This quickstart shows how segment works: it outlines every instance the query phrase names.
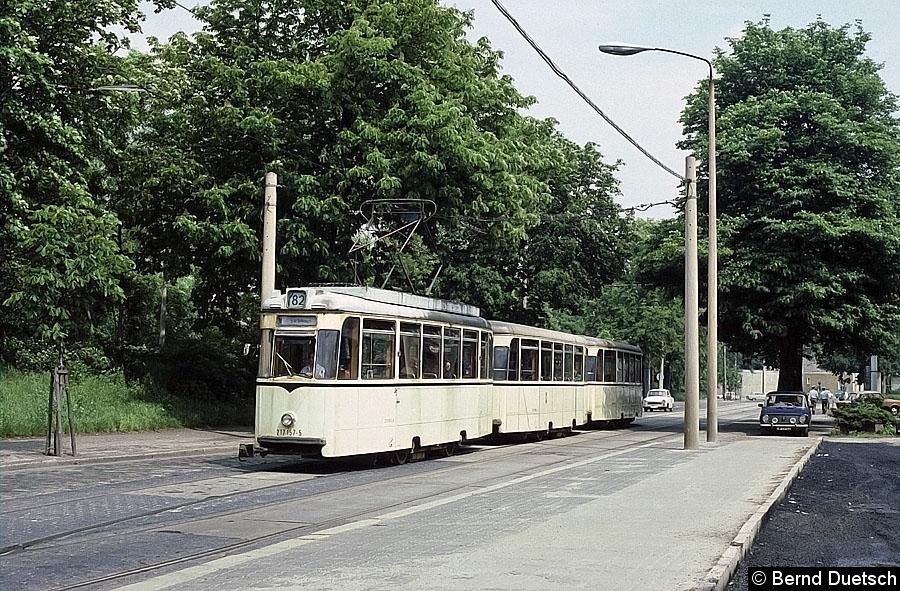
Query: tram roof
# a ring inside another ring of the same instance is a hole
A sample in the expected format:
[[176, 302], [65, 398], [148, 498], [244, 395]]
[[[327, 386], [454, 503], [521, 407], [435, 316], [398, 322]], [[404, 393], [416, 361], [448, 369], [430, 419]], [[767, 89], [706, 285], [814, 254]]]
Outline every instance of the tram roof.
[[501, 321], [490, 320], [489, 323], [493, 332], [497, 334], [507, 334], [541, 339], [565, 341], [584, 346], [591, 346], [609, 349], [618, 349], [641, 354], [641, 348], [628, 343], [575, 334]]
[[353, 312], [449, 322], [462, 322], [483, 328], [488, 328], [488, 322], [480, 317], [480, 308], [471, 305], [396, 291], [362, 286], [313, 286], [309, 287], [288, 288], [285, 293], [275, 290], [269, 298], [265, 300], [262, 307], [263, 311], [334, 311]]

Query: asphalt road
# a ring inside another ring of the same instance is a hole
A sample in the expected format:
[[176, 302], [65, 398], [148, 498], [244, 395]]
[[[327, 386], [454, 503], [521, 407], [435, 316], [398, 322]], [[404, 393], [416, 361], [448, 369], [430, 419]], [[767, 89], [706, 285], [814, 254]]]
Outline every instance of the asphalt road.
[[[661, 468], [650, 468], [647, 462], [665, 462], [648, 443], [681, 432], [682, 412], [656, 413], [641, 419], [630, 429], [583, 431], [572, 437], [535, 443], [519, 443], [470, 446], [458, 457], [374, 470], [336, 462], [286, 461], [270, 457], [241, 463], [235, 458], [156, 458], [103, 464], [48, 467], [10, 471], [0, 481], [0, 588], [28, 590], [44, 589], [97, 579], [116, 573], [154, 566], [238, 544], [244, 549], [331, 527], [336, 523], [399, 505], [505, 480], [530, 471], [553, 470], [558, 466], [621, 450], [635, 450], [618, 473], [599, 471], [611, 491], [626, 487]], [[555, 510], [561, 511], [574, 501], [562, 495]], [[675, 453], [667, 468], [689, 458]], [[747, 408], [735, 408], [729, 412], [746, 417]], [[534, 507], [536, 516], [552, 507]], [[523, 504], [521, 520], [531, 515]], [[111, 589], [119, 580], [101, 586]]]
[[747, 573], [748, 566], [806, 566], [810, 567], [900, 565], [900, 440], [858, 441], [825, 440], [786, 497], [770, 515], [746, 558], [739, 567], [728, 588], [734, 591], [744, 591], [748, 588]]

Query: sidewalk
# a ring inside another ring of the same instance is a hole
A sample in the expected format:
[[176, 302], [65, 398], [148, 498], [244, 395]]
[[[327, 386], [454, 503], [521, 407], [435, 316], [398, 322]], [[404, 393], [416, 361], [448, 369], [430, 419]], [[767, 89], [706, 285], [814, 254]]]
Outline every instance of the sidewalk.
[[19, 469], [29, 467], [108, 462], [142, 458], [217, 454], [215, 455], [237, 454], [239, 443], [253, 443], [253, 431], [248, 428], [231, 428], [227, 429], [170, 429], [158, 431], [76, 435], [77, 456], [73, 457], [71, 453], [71, 443], [68, 435], [63, 435], [63, 456], [57, 457], [44, 455], [46, 442], [45, 438], [0, 439], [0, 469]]

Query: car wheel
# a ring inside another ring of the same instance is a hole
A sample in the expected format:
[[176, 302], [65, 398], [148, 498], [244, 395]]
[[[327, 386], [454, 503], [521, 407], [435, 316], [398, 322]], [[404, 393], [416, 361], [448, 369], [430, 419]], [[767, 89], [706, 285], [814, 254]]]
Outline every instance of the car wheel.
[[891, 414], [895, 416], [895, 417], [899, 415], [900, 415], [900, 406], [894, 405], [890, 407], [890, 410]]

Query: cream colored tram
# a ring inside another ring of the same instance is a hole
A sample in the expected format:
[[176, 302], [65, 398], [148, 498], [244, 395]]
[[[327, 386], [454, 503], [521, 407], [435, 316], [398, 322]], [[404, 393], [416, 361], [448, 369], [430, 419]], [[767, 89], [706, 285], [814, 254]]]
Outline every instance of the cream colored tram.
[[404, 293], [365, 287], [309, 287], [276, 292], [264, 302], [261, 317], [260, 363], [256, 389], [256, 438], [260, 453], [280, 453], [327, 458], [375, 454], [396, 463], [429, 448], [451, 453], [457, 443], [490, 434], [492, 420], [490, 369], [492, 338], [490, 327], [476, 307]]
[[588, 409], [585, 396], [585, 360], [592, 344], [597, 344], [597, 339], [550, 330], [499, 321], [490, 321], [494, 336], [493, 374], [494, 392], [494, 432], [498, 434], [532, 432], [539, 436], [549, 433], [566, 432], [588, 420]]
[[497, 321], [490, 321], [494, 336], [493, 373], [494, 388], [493, 405], [493, 433], [534, 433], [538, 435], [567, 431], [576, 426], [590, 423], [626, 425], [642, 414], [641, 350], [629, 344]]
[[642, 353], [640, 348], [626, 343], [591, 338], [592, 343], [587, 347], [587, 356], [585, 360], [585, 375], [586, 385], [584, 390], [585, 406], [588, 421], [603, 424], [625, 425], [633, 422], [636, 417], [642, 416]]

